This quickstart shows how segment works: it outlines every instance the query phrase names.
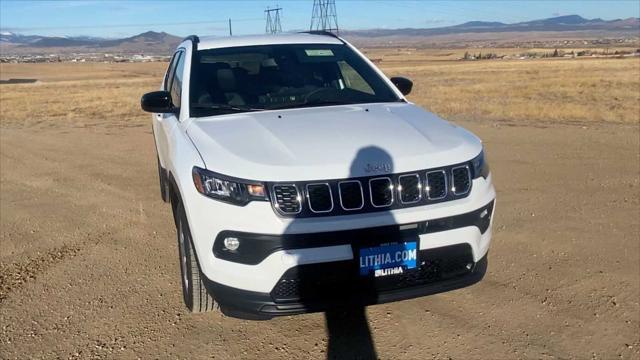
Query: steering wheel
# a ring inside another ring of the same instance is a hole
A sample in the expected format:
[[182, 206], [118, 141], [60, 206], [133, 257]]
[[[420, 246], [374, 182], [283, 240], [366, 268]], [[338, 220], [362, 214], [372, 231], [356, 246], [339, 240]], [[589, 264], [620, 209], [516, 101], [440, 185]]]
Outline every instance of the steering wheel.
[[332, 100], [337, 99], [338, 90], [332, 87], [323, 87], [312, 91], [305, 95], [304, 100], [306, 102], [314, 102], [318, 100]]

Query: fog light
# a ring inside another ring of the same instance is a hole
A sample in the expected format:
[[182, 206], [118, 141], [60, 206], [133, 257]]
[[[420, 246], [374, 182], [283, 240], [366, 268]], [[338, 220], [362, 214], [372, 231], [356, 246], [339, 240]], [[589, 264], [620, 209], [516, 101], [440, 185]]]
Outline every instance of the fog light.
[[235, 237], [228, 237], [224, 239], [224, 243], [225, 249], [230, 251], [234, 251], [238, 249], [240, 244], [239, 239]]

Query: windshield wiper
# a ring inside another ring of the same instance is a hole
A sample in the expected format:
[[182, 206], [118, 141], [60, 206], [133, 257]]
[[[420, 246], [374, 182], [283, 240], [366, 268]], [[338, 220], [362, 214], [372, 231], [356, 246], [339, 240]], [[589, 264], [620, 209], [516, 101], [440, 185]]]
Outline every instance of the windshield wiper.
[[268, 110], [282, 109], [299, 108], [316, 106], [327, 105], [346, 105], [357, 104], [356, 102], [352, 102], [335, 100], [320, 100], [316, 101], [290, 104], [282, 105], [281, 106], [269, 107]]
[[200, 104], [196, 105], [192, 105], [192, 109], [205, 110], [219, 110], [235, 112], [240, 112], [259, 111], [266, 110], [263, 108], [254, 108], [247, 106], [238, 105], [220, 104], [209, 104], [207, 105]]

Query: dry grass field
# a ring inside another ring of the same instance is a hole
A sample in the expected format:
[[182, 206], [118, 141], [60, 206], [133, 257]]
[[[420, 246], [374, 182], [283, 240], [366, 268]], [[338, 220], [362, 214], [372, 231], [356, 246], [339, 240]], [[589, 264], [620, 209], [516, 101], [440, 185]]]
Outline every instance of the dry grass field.
[[[415, 82], [411, 100], [477, 133], [485, 142], [498, 196], [489, 271], [484, 280], [475, 286], [440, 295], [367, 308], [368, 325], [378, 357], [385, 359], [451, 358], [640, 359], [640, 59], [579, 59], [463, 62], [434, 59], [434, 53], [390, 49], [369, 51], [370, 58], [384, 58], [380, 65], [388, 75], [404, 74]], [[150, 116], [139, 109], [140, 94], [157, 89], [166, 64], [0, 64], [0, 78], [37, 78], [38, 84], [0, 85], [0, 359], [46, 358], [325, 358], [330, 343], [348, 358], [357, 357], [362, 345], [356, 336], [328, 332], [323, 314], [285, 317], [266, 322], [249, 322], [212, 315], [188, 315], [182, 304], [175, 234], [169, 209], [159, 199]]]
[[537, 61], [532, 65], [525, 62], [514, 62], [503, 64], [497, 62], [485, 64], [475, 63], [465, 66], [442, 66], [431, 72], [427, 69], [402, 69], [409, 75], [425, 80], [425, 86], [416, 92], [415, 97], [427, 99], [431, 108], [437, 113], [450, 114], [455, 118], [471, 120], [480, 119], [523, 123], [533, 121], [540, 123], [575, 123], [588, 125], [603, 122], [636, 124], [640, 110], [640, 85], [637, 80], [640, 76], [640, 59], [623, 60], [580, 60], [576, 61], [556, 60]]
[[167, 64], [163, 63], [123, 64], [76, 63], [52, 63], [48, 64], [0, 64], [1, 79], [20, 78], [37, 78], [39, 82], [26, 87], [10, 84], [1, 86], [0, 93], [2, 127], [81, 127], [140, 126], [147, 123], [148, 118], [140, 111], [139, 100], [141, 93], [157, 89]]
[[[616, 59], [565, 59], [490, 61], [469, 62], [433, 60], [434, 51], [413, 51], [373, 50], [368, 52], [369, 56], [383, 58], [381, 65], [388, 75], [405, 75], [417, 82], [412, 100], [445, 117], [457, 120], [488, 120], [502, 122], [572, 123], [589, 125], [603, 122], [636, 124], [640, 108], [640, 58]], [[78, 127], [107, 126], [132, 126], [146, 124], [147, 119], [139, 110], [139, 94], [156, 87], [166, 65], [162, 63], [129, 64], [54, 63], [50, 64], [0, 64], [0, 78], [37, 78], [41, 83], [26, 85], [2, 85], [0, 117], [3, 127], [57, 126], [61, 124]]]
[[421, 59], [433, 57], [426, 51], [397, 56], [383, 57], [382, 68], [390, 75], [405, 75], [416, 80], [417, 85], [411, 99], [446, 117], [463, 120], [486, 120], [521, 123], [572, 123], [589, 125], [603, 122], [637, 124], [640, 108], [640, 58], [618, 59], [554, 59], [464, 62], [460, 61], [426, 61]]

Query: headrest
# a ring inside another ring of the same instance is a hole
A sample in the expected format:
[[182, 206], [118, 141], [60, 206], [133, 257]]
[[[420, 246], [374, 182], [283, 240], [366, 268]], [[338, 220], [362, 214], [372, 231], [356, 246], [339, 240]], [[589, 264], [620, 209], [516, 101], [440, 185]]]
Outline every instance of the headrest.
[[216, 74], [219, 88], [224, 92], [231, 92], [237, 90], [237, 84], [235, 75], [232, 69], [219, 69]]
[[218, 62], [214, 63], [202, 63], [198, 64], [200, 77], [197, 81], [200, 81], [203, 85], [212, 81], [216, 81], [217, 75], [217, 71], [220, 69], [226, 69], [230, 68], [229, 64], [222, 62]]
[[226, 69], [230, 68], [229, 64], [221, 62], [217, 62], [215, 63], [201, 63], [200, 66], [202, 72], [215, 75], [217, 70], [222, 69]]
[[277, 67], [277, 63], [276, 63], [275, 59], [271, 58], [267, 58], [261, 61], [261, 67], [265, 68], [268, 67]]

